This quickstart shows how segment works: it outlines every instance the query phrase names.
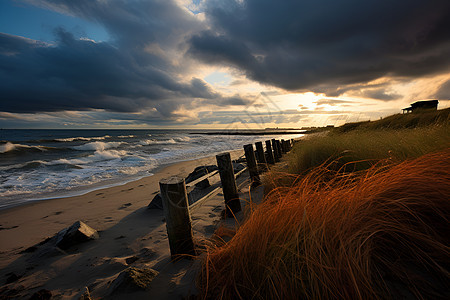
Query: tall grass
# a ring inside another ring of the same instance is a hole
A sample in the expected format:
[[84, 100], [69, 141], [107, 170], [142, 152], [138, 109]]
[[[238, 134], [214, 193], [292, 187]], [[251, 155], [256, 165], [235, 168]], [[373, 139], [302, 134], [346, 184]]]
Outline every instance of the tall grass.
[[450, 108], [440, 110], [422, 110], [416, 113], [400, 114], [392, 115], [376, 121], [369, 121], [345, 124], [337, 128], [336, 131], [341, 132], [345, 132], [357, 129], [375, 130], [378, 129], [397, 129], [414, 128], [438, 125], [446, 124], [450, 124]]
[[323, 135], [299, 142], [295, 145], [288, 157], [289, 161], [289, 173], [298, 174], [303, 174], [313, 168], [323, 164], [328, 161], [334, 161], [334, 168], [338, 169], [345, 166], [347, 170], [354, 171], [366, 169], [375, 164], [380, 160], [387, 159], [399, 162], [409, 158], [416, 158], [424, 154], [444, 149], [450, 147], [450, 124], [443, 124], [412, 129], [371, 129], [355, 130], [343, 133], [338, 131], [331, 132], [327, 135]]
[[396, 298], [449, 299], [450, 237], [448, 233], [450, 210], [450, 148], [440, 152], [423, 156], [388, 167], [380, 163], [354, 177], [346, 173], [329, 175], [330, 169], [325, 166], [320, 166], [301, 178], [295, 186], [274, 189], [263, 203], [253, 212], [231, 240], [223, 245], [208, 250], [198, 282], [202, 298], [215, 299], [392, 299]]

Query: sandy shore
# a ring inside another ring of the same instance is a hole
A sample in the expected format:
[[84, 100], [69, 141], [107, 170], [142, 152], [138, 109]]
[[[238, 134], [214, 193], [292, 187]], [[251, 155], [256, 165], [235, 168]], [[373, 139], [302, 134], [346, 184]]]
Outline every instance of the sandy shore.
[[[158, 276], [155, 280], [160, 282], [161, 289], [152, 289], [153, 295], [160, 299], [173, 298], [174, 287], [181, 284], [193, 262], [180, 262], [176, 268], [170, 262], [166, 230], [162, 211], [146, 209], [149, 203], [158, 192], [160, 179], [176, 175], [185, 177], [198, 166], [215, 164], [215, 156], [173, 164], [162, 169], [153, 175], [127, 184], [94, 191], [81, 196], [33, 202], [25, 205], [0, 211], [0, 281], [2, 285], [12, 273], [21, 278], [6, 286], [9, 292], [16, 291], [20, 297], [29, 297], [31, 293], [43, 288], [50, 290], [59, 298], [78, 298], [86, 286], [90, 288], [93, 296], [101, 297], [105, 295], [109, 284], [119, 273], [130, 265], [128, 258], [133, 257], [138, 258], [133, 266], [149, 266], [159, 271], [164, 270], [166, 275]], [[20, 252], [40, 242], [72, 224], [78, 219], [100, 232], [100, 239], [83, 244], [73, 253], [40, 257], [30, 253], [24, 254]], [[220, 217], [220, 213], [223, 208], [223, 198], [218, 197], [192, 212], [195, 236], [200, 238], [212, 234]], [[232, 152], [232, 159], [240, 157], [243, 151], [239, 150]], [[188, 276], [186, 280], [192, 281], [192, 276]]]

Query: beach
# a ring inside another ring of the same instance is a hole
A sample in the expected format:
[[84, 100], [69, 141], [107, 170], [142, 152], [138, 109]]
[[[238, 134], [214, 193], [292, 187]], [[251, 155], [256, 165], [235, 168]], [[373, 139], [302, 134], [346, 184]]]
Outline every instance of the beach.
[[[185, 177], [198, 166], [215, 164], [215, 156], [181, 162], [164, 167], [150, 176], [126, 184], [93, 191], [79, 196], [34, 202], [0, 211], [1, 228], [0, 233], [0, 258], [1, 280], [5, 281], [11, 273], [21, 278], [8, 287], [11, 289], [18, 288], [18, 295], [28, 295], [42, 288], [48, 289], [55, 295], [70, 299], [80, 295], [86, 286], [90, 286], [92, 295], [104, 296], [111, 280], [130, 265], [125, 261], [132, 256], [140, 258], [132, 265], [149, 266], [160, 270], [174, 267], [170, 264], [170, 253], [162, 210], [146, 209], [149, 203], [159, 190], [159, 181], [164, 178], [177, 175]], [[83, 244], [74, 252], [39, 256], [35, 253], [23, 253], [24, 250], [45, 240], [78, 220], [97, 230], [100, 236], [98, 240]], [[218, 196], [192, 212], [195, 237], [201, 239], [213, 233], [223, 209], [223, 197]], [[152, 289], [153, 293], [159, 294], [158, 298], [173, 297], [169, 290], [176, 290], [180, 284], [193, 289], [193, 274], [183, 282], [182, 278], [193, 262], [182, 262], [182, 268], [175, 267], [177, 274], [167, 275], [177, 277], [161, 279], [165, 276], [160, 276], [158, 280], [169, 286]], [[241, 157], [243, 150], [231, 151], [232, 159]]]

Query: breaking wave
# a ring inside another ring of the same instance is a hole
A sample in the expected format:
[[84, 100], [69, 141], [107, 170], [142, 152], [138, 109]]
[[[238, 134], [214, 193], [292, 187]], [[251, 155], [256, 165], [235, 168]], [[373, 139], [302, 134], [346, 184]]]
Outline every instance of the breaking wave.
[[57, 148], [41, 146], [34, 146], [19, 144], [15, 144], [10, 142], [6, 142], [6, 143], [0, 145], [0, 152], [1, 154], [10, 153], [15, 153], [20, 154], [18, 153], [35, 152], [42, 152], [50, 150], [56, 150]]
[[103, 142], [95, 141], [97, 142], [92, 142], [77, 146], [72, 147], [72, 149], [76, 150], [89, 151], [103, 151], [107, 149], [116, 148], [125, 143], [123, 142]]

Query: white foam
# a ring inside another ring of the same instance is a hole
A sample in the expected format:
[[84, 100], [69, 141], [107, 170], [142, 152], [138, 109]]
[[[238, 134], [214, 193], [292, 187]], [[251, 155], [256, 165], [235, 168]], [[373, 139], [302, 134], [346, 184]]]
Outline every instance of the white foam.
[[173, 139], [171, 138], [167, 140], [159, 140], [151, 139], [141, 140], [138, 144], [138, 145], [145, 146], [155, 144], [174, 144], [178, 143]]
[[107, 149], [114, 148], [116, 148], [123, 144], [123, 142], [103, 142], [95, 141], [97, 142], [92, 142], [77, 146], [71, 148], [77, 150], [81, 150], [90, 151], [88, 150], [95, 151], [103, 151]]
[[10, 142], [7, 142], [7, 143], [0, 145], [0, 153], [5, 153], [13, 150], [16, 149], [16, 145]]
[[111, 137], [110, 135], [104, 135], [106, 136], [98, 137], [79, 137], [65, 138], [55, 139], [55, 141], [65, 142], [82, 141], [99, 140], [104, 140]]
[[88, 158], [90, 158], [95, 161], [108, 160], [120, 158], [123, 156], [127, 155], [127, 152], [123, 150], [120, 151], [116, 150], [109, 150], [107, 151], [96, 151], [93, 156], [89, 156]]
[[188, 142], [192, 139], [190, 137], [186, 136], [182, 137], [176, 137], [175, 140], [179, 142]]
[[21, 149], [19, 148], [26, 149], [36, 149], [42, 151], [47, 151], [47, 148], [42, 146], [32, 146], [20, 144], [16, 144], [9, 142], [6, 143], [1, 145], [0, 146], [0, 153], [5, 153], [16, 150]]

